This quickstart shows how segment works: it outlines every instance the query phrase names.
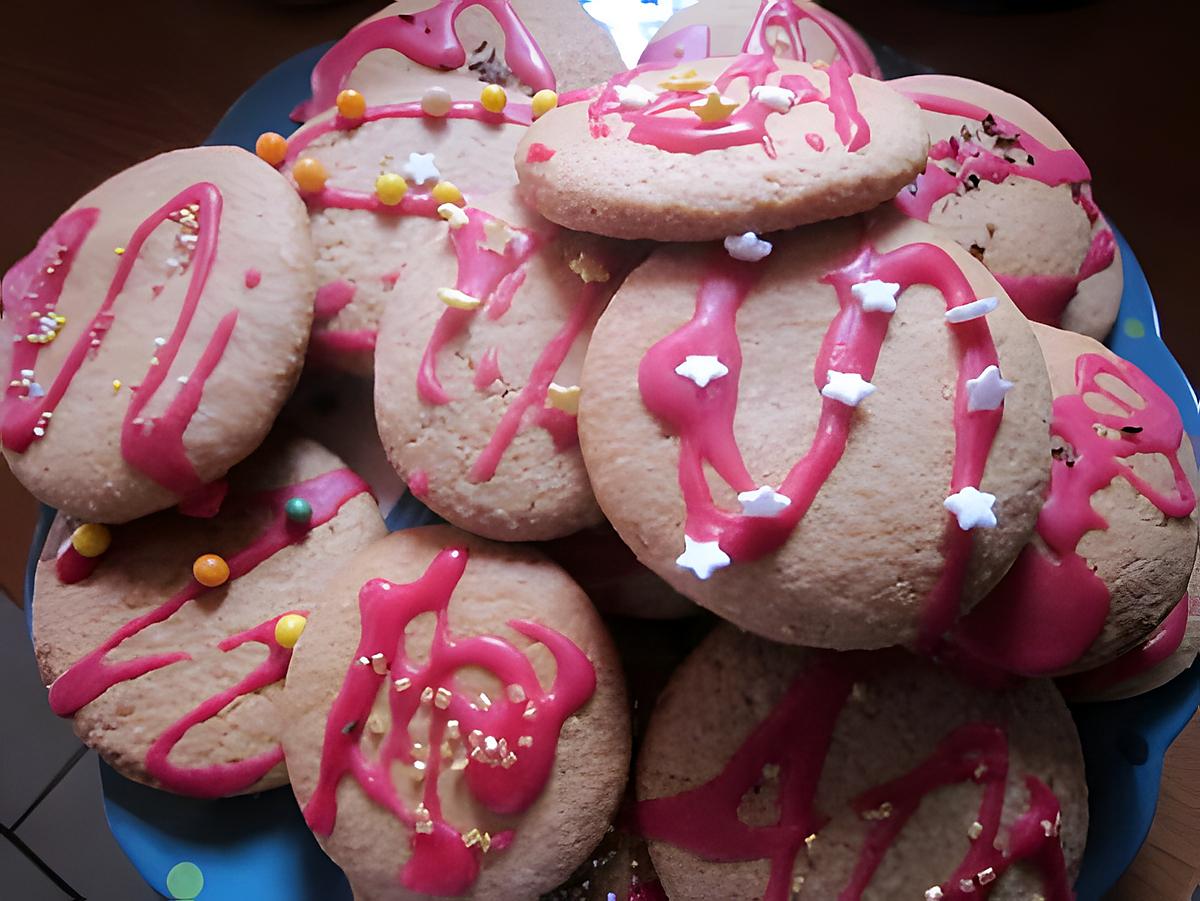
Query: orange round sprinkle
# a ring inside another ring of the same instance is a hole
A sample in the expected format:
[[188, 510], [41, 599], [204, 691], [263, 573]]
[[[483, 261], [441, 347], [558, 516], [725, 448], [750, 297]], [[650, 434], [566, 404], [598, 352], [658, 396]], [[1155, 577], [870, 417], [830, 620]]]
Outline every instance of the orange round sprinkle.
[[273, 132], [264, 132], [258, 137], [255, 147], [256, 154], [267, 163], [273, 166], [278, 166], [283, 162], [286, 156], [288, 144], [286, 139], [280, 134]]
[[358, 91], [351, 89], [345, 89], [338, 93], [336, 100], [337, 110], [342, 117], [349, 119], [358, 119], [364, 116], [367, 104], [364, 96]]
[[223, 558], [214, 554], [206, 554], [197, 558], [193, 565], [193, 574], [196, 580], [202, 585], [210, 588], [219, 586], [227, 582], [230, 576], [229, 566]]
[[306, 157], [297, 161], [293, 168], [292, 175], [299, 189], [304, 192], [313, 193], [321, 191], [325, 186], [328, 176], [326, 169], [317, 159]]

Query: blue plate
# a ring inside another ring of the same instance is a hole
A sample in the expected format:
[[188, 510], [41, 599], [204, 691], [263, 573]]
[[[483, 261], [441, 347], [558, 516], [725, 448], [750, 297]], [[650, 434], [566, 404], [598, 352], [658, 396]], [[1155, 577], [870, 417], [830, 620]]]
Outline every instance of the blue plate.
[[[102, 764], [102, 782], [106, 817], [119, 844], [149, 884], [168, 898], [195, 898], [202, 884], [202, 901], [351, 901], [350, 890], [340, 870], [327, 859], [305, 826], [289, 788], [234, 799], [202, 801], [179, 797], [130, 782]], [[1078, 891], [1079, 901], [1098, 901], [1128, 867], [1148, 833], [1155, 811], [1165, 751], [1190, 719], [1200, 702], [1200, 663], [1156, 691], [1125, 701], [1074, 706], [1073, 713], [1080, 733], [1087, 769], [1091, 825]], [[1194, 445], [1200, 447], [1200, 412], [1194, 390], [1160, 338], [1158, 316], [1145, 276], [1124, 239], [1117, 235], [1126, 279], [1120, 312], [1108, 346], [1151, 376], [1175, 401]], [[295, 128], [287, 113], [308, 96], [308, 74], [329, 43], [301, 53], [272, 70], [247, 91], [221, 120], [207, 142], [251, 147], [264, 129], [287, 134]], [[407, 496], [386, 517], [393, 531], [437, 521], [424, 506]], [[25, 583], [27, 617], [31, 616], [35, 568], [54, 513], [46, 508], [35, 532]]]

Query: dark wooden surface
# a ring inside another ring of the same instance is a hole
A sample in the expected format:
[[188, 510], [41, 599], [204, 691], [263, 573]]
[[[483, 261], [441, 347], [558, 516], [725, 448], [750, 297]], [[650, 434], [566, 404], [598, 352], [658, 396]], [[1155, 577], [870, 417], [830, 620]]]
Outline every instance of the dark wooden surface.
[[[25, 253], [58, 212], [105, 177], [158, 151], [198, 143], [245, 87], [284, 58], [338, 34], [383, 4], [384, 0], [349, 0], [315, 5], [254, 0], [8, 0], [0, 28], [0, 171], [4, 205], [0, 220], [0, 270]], [[997, 15], [968, 12], [974, 4], [909, 0], [829, 0], [828, 5], [877, 39], [940, 71], [978, 78], [1018, 93], [1036, 104], [1068, 135], [1093, 168], [1097, 200], [1138, 252], [1156, 296], [1168, 343], [1194, 380], [1200, 379], [1200, 301], [1196, 296], [1195, 210], [1199, 206], [1196, 42], [1200, 7], [1190, 2], [1103, 0], [1065, 10]], [[1180, 901], [1189, 896], [1200, 867], [1200, 729], [1193, 728], [1171, 752], [1155, 832], [1114, 899]], [[33, 506], [0, 466], [0, 586], [18, 598], [20, 569], [32, 524]]]

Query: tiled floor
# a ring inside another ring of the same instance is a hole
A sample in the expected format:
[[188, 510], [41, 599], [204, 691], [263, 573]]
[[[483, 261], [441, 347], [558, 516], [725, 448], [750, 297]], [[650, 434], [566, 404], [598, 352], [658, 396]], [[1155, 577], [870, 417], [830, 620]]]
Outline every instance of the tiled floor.
[[101, 805], [97, 755], [80, 745], [68, 723], [49, 712], [45, 690], [39, 680], [22, 612], [0, 593], [0, 721], [4, 725], [0, 735], [0, 897], [8, 901], [65, 901], [72, 898], [93, 901], [157, 901], [161, 897], [144, 883], [116, 844], [108, 828]]

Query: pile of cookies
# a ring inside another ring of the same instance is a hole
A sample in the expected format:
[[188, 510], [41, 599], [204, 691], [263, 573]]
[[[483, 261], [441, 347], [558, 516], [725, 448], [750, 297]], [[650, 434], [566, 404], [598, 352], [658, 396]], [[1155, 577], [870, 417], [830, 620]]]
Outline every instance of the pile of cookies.
[[[290, 784], [308, 824], [362, 901], [432, 897], [638, 899], [1070, 898], [1087, 834], [1086, 786], [1078, 740], [1063, 700], [1125, 697], [1162, 684], [1191, 664], [1200, 643], [1200, 611], [1187, 594], [1197, 550], [1195, 457], [1171, 400], [1146, 375], [1102, 346], [1122, 296], [1120, 258], [1079, 153], [1028, 103], [984, 84], [933, 74], [885, 82], [862, 37], [818, 5], [794, 0], [703, 0], [666, 23], [632, 70], [575, 0], [401, 0], [353, 29], [317, 63], [295, 134], [263, 133], [254, 153], [221, 146], [172, 151], [116, 175], [66, 211], [3, 280], [3, 455], [25, 487], [59, 511], [36, 574], [33, 636], [50, 703], [121, 774], [167, 791], [213, 799]], [[388, 534], [370, 486], [282, 412], [297, 383], [335, 370], [373, 398], [379, 442], [410, 493], [448, 523]]]

